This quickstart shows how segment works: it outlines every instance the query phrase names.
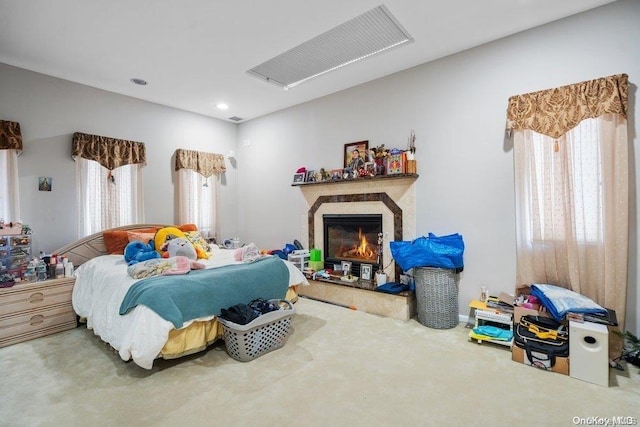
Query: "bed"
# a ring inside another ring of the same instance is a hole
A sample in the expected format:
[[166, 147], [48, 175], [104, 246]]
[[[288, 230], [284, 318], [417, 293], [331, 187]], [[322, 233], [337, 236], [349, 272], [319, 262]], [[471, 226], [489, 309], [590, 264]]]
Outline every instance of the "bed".
[[[213, 314], [184, 320], [181, 325], [164, 318], [145, 305], [135, 305], [121, 315], [123, 299], [130, 294], [129, 290], [139, 282], [152, 279], [133, 279], [128, 273], [124, 256], [114, 249], [114, 236], [118, 235], [120, 248], [127, 243], [125, 236], [135, 233], [150, 233], [167, 225], [161, 224], [137, 224], [112, 229], [89, 236], [54, 251], [59, 256], [66, 256], [74, 265], [76, 278], [72, 299], [74, 310], [87, 327], [117, 351], [123, 361], [132, 360], [142, 368], [151, 369], [156, 358], [173, 359], [201, 351], [223, 337], [222, 327]], [[211, 244], [209, 259], [199, 259], [205, 270], [192, 271], [183, 277], [185, 281], [188, 276], [196, 277], [196, 273], [222, 275], [228, 271], [244, 268], [243, 261], [236, 261], [235, 250], [223, 249]], [[251, 264], [284, 264], [286, 273], [277, 277], [288, 282], [277, 285], [283, 291], [281, 298], [296, 302], [298, 287], [308, 285], [307, 279], [292, 263], [269, 255], [268, 259], [255, 261]], [[250, 292], [262, 292], [259, 281], [253, 281], [241, 284]], [[246, 303], [250, 301], [236, 301]]]

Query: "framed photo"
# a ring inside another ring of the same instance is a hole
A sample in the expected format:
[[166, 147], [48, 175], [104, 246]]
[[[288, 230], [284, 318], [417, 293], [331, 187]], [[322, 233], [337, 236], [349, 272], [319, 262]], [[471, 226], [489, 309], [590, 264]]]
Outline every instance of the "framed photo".
[[316, 182], [316, 172], [315, 170], [311, 170], [306, 172], [305, 182]]
[[39, 177], [38, 186], [39, 191], [52, 191], [52, 178], [50, 177]]
[[338, 180], [342, 180], [343, 176], [343, 169], [331, 169], [329, 173], [329, 179], [334, 181]]
[[353, 169], [349, 168], [346, 168], [342, 169], [342, 178], [345, 180], [354, 178], [354, 171], [355, 171], [357, 178], [357, 171], [356, 171]]
[[364, 167], [365, 162], [367, 161], [368, 151], [368, 141], [362, 141], [358, 142], [350, 143], [344, 145], [344, 168], [350, 167], [351, 168], [357, 170]]
[[371, 281], [372, 277], [372, 265], [370, 264], [361, 264], [360, 267], [360, 276], [361, 280]]
[[306, 173], [302, 172], [300, 173], [295, 173], [293, 179], [293, 183], [304, 183], [305, 181]]
[[375, 176], [376, 174], [376, 166], [375, 162], [366, 162], [365, 165], [366, 175], [369, 176]]
[[388, 157], [387, 162], [387, 175], [397, 174], [401, 174], [404, 172], [403, 153], [399, 152], [400, 153], [393, 153]]
[[343, 261], [341, 262], [342, 274], [343, 276], [347, 276], [351, 274], [352, 263], [347, 261]]

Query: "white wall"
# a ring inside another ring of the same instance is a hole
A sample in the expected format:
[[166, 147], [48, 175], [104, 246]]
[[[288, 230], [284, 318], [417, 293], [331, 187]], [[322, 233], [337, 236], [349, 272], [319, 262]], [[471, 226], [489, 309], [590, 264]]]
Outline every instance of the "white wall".
[[[75, 164], [71, 157], [72, 134], [76, 131], [142, 142], [146, 144], [147, 165], [143, 170], [146, 222], [163, 223], [174, 223], [174, 153], [177, 148], [214, 152], [225, 154], [236, 149], [237, 124], [182, 111], [81, 85], [6, 65], [0, 63], [0, 119], [20, 122], [24, 144], [24, 152], [18, 159], [22, 220], [31, 225], [34, 231], [33, 241], [35, 253], [41, 250], [47, 253], [77, 239], [77, 217], [75, 185]], [[225, 201], [220, 207], [221, 236], [237, 233], [236, 209], [237, 185], [237, 169], [228, 163], [221, 188], [221, 200]], [[39, 192], [37, 184], [40, 176], [53, 177], [53, 192]]]
[[297, 167], [320, 168], [341, 167], [343, 144], [368, 139], [370, 146], [405, 147], [411, 128], [416, 131], [416, 158], [420, 177], [417, 181], [417, 235], [460, 232], [466, 240], [465, 268], [460, 281], [460, 313], [466, 315], [468, 301], [478, 297], [482, 284], [494, 293], [501, 291], [513, 292], [515, 276], [515, 227], [512, 149], [504, 135], [507, 101], [510, 96], [625, 72], [631, 81], [629, 129], [632, 167], [629, 282], [626, 328], [636, 332], [640, 323], [638, 280], [637, 194], [636, 152], [638, 113], [634, 105], [640, 70], [640, 1], [628, 0], [615, 3], [540, 27], [298, 106], [241, 124], [239, 132], [238, 165], [242, 173], [239, 177], [239, 222], [242, 237], [267, 248], [279, 248], [296, 238], [307, 241], [300, 233], [306, 214], [300, 190], [289, 185]]

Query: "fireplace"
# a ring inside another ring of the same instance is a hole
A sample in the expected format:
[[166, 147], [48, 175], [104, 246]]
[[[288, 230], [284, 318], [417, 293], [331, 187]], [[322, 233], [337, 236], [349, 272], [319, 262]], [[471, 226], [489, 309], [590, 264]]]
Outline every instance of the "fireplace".
[[322, 218], [323, 226], [325, 268], [333, 269], [345, 262], [351, 263], [351, 274], [360, 277], [360, 264], [370, 264], [373, 272], [378, 269], [378, 248], [377, 244], [378, 234], [382, 232], [382, 226], [383, 222], [381, 214], [324, 214]]
[[[298, 185], [306, 203], [301, 213], [306, 209], [306, 219], [302, 223], [302, 236], [308, 236], [308, 247], [322, 250], [324, 259], [328, 256], [323, 220], [325, 215], [376, 215], [382, 218], [381, 230], [384, 234], [383, 253], [384, 269], [390, 281], [400, 282], [399, 271], [390, 253], [389, 242], [414, 238], [416, 234], [416, 198], [414, 182], [418, 176], [399, 176], [389, 175], [367, 179], [356, 179]], [[395, 295], [372, 291], [375, 287], [374, 280], [363, 286], [358, 282], [326, 281], [310, 280], [310, 286], [300, 286], [300, 295], [346, 306], [355, 306], [358, 310], [406, 321], [412, 318], [416, 311], [416, 303], [415, 294]], [[377, 232], [370, 236], [365, 232], [368, 242], [377, 245]], [[332, 270], [335, 262], [327, 262]], [[372, 267], [372, 272], [376, 271], [378, 267]], [[358, 266], [365, 262], [357, 261]]]

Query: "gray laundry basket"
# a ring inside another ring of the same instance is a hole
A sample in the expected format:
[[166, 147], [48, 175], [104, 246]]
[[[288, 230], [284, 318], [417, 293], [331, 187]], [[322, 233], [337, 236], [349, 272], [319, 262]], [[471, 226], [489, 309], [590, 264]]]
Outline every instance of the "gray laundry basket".
[[268, 302], [279, 304], [281, 309], [263, 314], [246, 325], [240, 325], [222, 318], [217, 319], [223, 326], [225, 346], [227, 353], [236, 360], [244, 362], [250, 361], [271, 351], [281, 348], [286, 342], [289, 335], [291, 319], [295, 312], [293, 304], [287, 300], [272, 299]]
[[456, 327], [459, 321], [458, 292], [458, 275], [455, 270], [438, 268], [422, 267], [414, 269], [415, 291], [416, 295], [418, 319], [421, 324], [428, 327], [438, 329], [448, 329]]

